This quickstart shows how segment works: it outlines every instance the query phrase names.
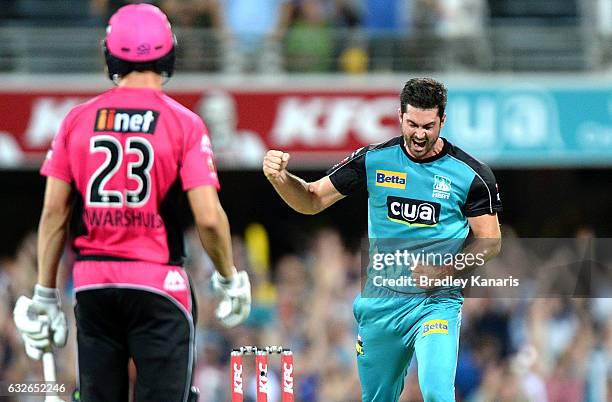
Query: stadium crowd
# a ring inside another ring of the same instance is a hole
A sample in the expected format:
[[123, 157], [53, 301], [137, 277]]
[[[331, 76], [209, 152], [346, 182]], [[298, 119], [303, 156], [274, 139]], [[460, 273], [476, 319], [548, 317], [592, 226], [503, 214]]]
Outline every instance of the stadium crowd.
[[[612, 0], [561, 0], [534, 2], [530, 0], [267, 0], [263, 1], [235, 0], [65, 0], [53, 2], [46, 0], [4, 0], [0, 12], [0, 36], [5, 39], [0, 48], [0, 70], [28, 72], [94, 71], [100, 68], [98, 53], [87, 47], [82, 49], [83, 60], [73, 60], [68, 67], [61, 62], [63, 54], [73, 47], [83, 46], [80, 42], [66, 43], [80, 29], [84, 37], [101, 37], [109, 16], [122, 5], [134, 2], [150, 2], [162, 8], [169, 16], [179, 39], [178, 68], [184, 71], [202, 72], [275, 74], [279, 72], [298, 73], [338, 72], [352, 73], [410, 71], [535, 71], [550, 70], [571, 71], [607, 67], [612, 59], [609, 39], [612, 35]], [[38, 48], [37, 29], [50, 29], [58, 43]], [[549, 59], [533, 61], [531, 51], [550, 51]], [[33, 46], [37, 50], [34, 55], [28, 54]]]
[[[211, 264], [201, 248], [194, 232], [187, 232], [188, 267], [197, 294], [198, 308], [197, 363], [193, 381], [202, 391], [200, 402], [227, 401], [230, 386], [229, 355], [232, 348], [243, 345], [281, 345], [291, 347], [295, 355], [296, 401], [354, 402], [360, 399], [355, 360], [356, 325], [351, 312], [352, 301], [361, 289], [361, 250], [349, 250], [336, 230], [324, 227], [316, 232], [301, 253], [282, 255], [271, 268], [261, 244], [255, 248], [242, 236], [236, 235], [233, 240], [237, 266], [248, 270], [253, 283], [254, 306], [246, 325], [228, 330], [220, 326], [213, 315], [217, 302], [210, 288]], [[612, 303], [610, 298], [591, 298], [547, 297], [527, 292], [522, 298], [466, 298], [463, 309], [462, 333], [456, 382], [457, 400], [466, 402], [505, 401], [596, 402], [609, 400], [612, 393]], [[0, 261], [0, 379], [7, 381], [37, 380], [41, 378], [41, 364], [27, 358], [11, 317], [11, 310], [17, 295], [29, 293], [36, 276], [35, 234], [30, 234], [23, 240], [14, 257]], [[533, 266], [526, 261], [535, 255], [518, 242], [487, 265], [494, 269], [516, 272], [517, 266]], [[60, 381], [75, 385], [75, 331], [72, 325], [68, 346], [56, 353]], [[538, 266], [561, 266], [581, 259], [563, 243], [549, 254], [547, 258], [536, 262]], [[73, 257], [66, 252], [61, 269], [64, 308], [73, 326], [71, 287], [69, 267]], [[406, 380], [402, 401], [421, 401], [414, 360]], [[271, 401], [279, 401], [279, 358], [270, 357]], [[245, 358], [247, 400], [253, 400], [255, 391], [253, 359]], [[578, 241], [592, 239], [592, 233], [584, 230], [577, 235], [576, 245], [585, 244]], [[504, 228], [507, 241], [515, 236], [509, 228]]]
[[[270, 0], [254, 2], [249, 0], [157, 0], [148, 2], [157, 5], [167, 13], [179, 35], [179, 64], [182, 68], [195, 71], [217, 71], [225, 73], [252, 71], [269, 74], [281, 71], [296, 72], [317, 72], [340, 71], [351, 72], [404, 70], [416, 67], [427, 67], [417, 62], [426, 54], [435, 53], [440, 47], [439, 38], [463, 41], [464, 47], [470, 44], [466, 39], [483, 33], [487, 12], [487, 0]], [[51, 6], [46, 0], [6, 0], [0, 13], [0, 27], [31, 26], [54, 27], [104, 27], [112, 13], [124, 4], [143, 1], [107, 0], [91, 0], [87, 2], [76, 0], [63, 0], [61, 6]]]

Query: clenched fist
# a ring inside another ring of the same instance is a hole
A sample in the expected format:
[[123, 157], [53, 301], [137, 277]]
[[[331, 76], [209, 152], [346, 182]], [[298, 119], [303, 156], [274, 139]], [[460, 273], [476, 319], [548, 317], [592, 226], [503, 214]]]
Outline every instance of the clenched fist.
[[287, 173], [286, 170], [287, 165], [290, 158], [290, 154], [282, 151], [276, 150], [269, 150], [266, 154], [263, 161], [263, 171], [268, 180], [281, 182], [285, 181]]

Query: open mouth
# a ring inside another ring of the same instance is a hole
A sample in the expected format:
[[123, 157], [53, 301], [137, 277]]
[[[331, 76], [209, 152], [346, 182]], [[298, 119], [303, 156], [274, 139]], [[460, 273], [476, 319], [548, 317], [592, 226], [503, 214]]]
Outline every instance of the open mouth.
[[427, 139], [419, 140], [413, 138], [412, 141], [413, 149], [418, 152], [420, 152], [424, 150], [427, 143]]

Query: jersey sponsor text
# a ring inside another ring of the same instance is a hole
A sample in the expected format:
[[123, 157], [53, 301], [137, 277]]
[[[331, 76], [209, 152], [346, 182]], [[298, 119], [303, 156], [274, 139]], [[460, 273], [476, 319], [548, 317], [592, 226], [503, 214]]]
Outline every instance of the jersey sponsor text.
[[414, 224], [426, 226], [433, 226], [437, 224], [439, 220], [441, 205], [436, 202], [425, 201], [414, 199], [400, 197], [388, 196], [387, 201], [388, 218], [394, 221], [405, 224]]
[[422, 335], [423, 337], [434, 333], [448, 334], [448, 320], [429, 320], [423, 324], [423, 330]]
[[154, 133], [159, 112], [150, 110], [134, 109], [124, 109], [105, 108], [97, 110], [96, 121], [94, 131], [106, 131], [128, 133], [146, 133], [150, 134]]
[[385, 170], [376, 170], [376, 186], [389, 187], [389, 188], [406, 189], [406, 178], [407, 174], [402, 172], [389, 171]]

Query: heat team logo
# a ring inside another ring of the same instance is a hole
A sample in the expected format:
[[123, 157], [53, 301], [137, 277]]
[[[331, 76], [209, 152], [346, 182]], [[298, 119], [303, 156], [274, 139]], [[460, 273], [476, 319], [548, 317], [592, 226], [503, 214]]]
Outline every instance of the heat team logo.
[[402, 172], [398, 172], [383, 170], [376, 170], [376, 186], [389, 187], [389, 188], [406, 189], [406, 178], [407, 174]]
[[429, 320], [423, 324], [422, 335], [423, 337], [434, 333], [448, 334], [448, 320]]
[[103, 132], [140, 133], [154, 134], [159, 112], [150, 110], [134, 109], [124, 109], [104, 108], [97, 111], [96, 121], [94, 131]]
[[451, 190], [452, 180], [444, 176], [438, 175], [434, 175], [434, 184], [433, 188], [432, 197], [436, 198], [445, 199], [449, 199]]
[[388, 218], [393, 221], [404, 224], [426, 226], [435, 226], [439, 221], [441, 207], [440, 203], [400, 197], [387, 196]]

